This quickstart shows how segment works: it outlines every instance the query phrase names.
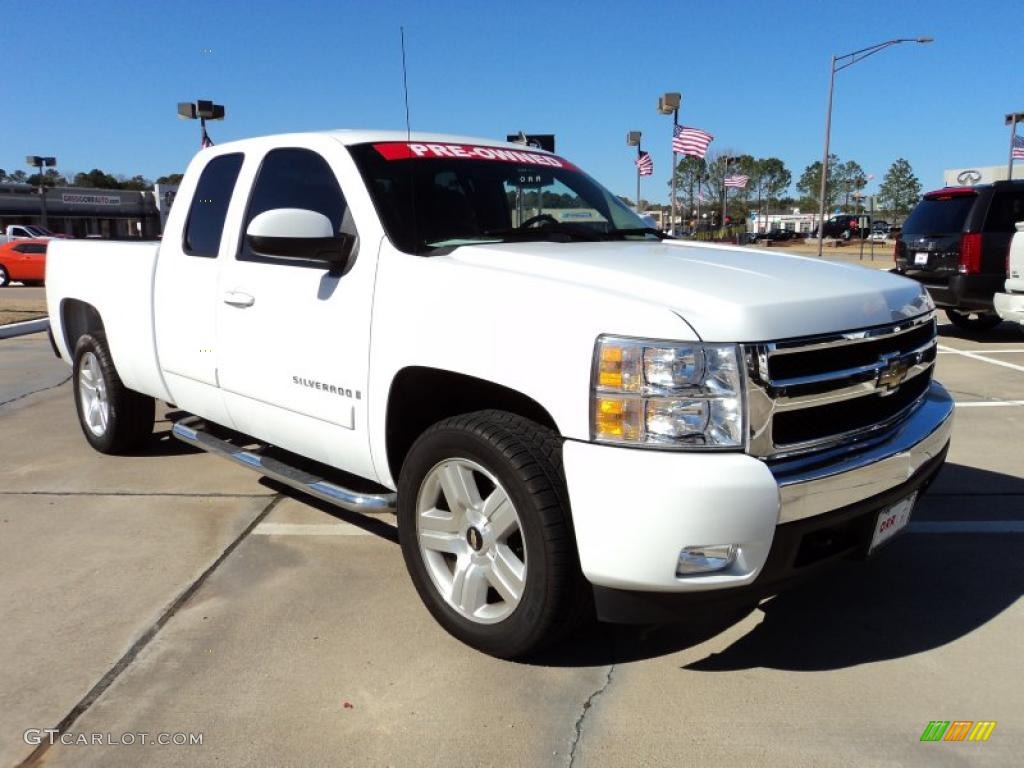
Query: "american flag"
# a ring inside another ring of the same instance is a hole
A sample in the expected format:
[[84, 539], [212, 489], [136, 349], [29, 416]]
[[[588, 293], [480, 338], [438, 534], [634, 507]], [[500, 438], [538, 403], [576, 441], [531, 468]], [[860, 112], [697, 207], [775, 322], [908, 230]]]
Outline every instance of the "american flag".
[[711, 141], [715, 138], [709, 133], [700, 129], [683, 126], [675, 126], [672, 143], [673, 152], [703, 158]]
[[745, 175], [729, 175], [724, 178], [724, 186], [726, 187], [745, 188], [749, 180], [749, 177]]
[[649, 152], [641, 150], [635, 162], [639, 176], [649, 176], [653, 174], [653, 161], [649, 153]]
[[1012, 157], [1014, 159], [1019, 159], [1024, 160], [1024, 137], [1020, 136], [1014, 136], [1013, 140]]
[[204, 127], [202, 132], [201, 145], [201, 149], [208, 148], [214, 146], [214, 142], [210, 138]]

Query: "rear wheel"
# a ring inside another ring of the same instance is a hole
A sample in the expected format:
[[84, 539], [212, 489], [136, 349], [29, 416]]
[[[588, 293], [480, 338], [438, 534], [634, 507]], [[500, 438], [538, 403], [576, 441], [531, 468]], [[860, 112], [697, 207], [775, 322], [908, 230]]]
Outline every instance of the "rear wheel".
[[498, 411], [484, 411], [451, 418], [434, 425], [415, 442], [403, 465], [399, 482], [398, 521], [403, 556], [416, 590], [435, 619], [452, 635], [471, 646], [500, 658], [526, 657], [561, 637], [589, 611], [589, 593], [579, 569], [561, 463], [561, 442], [553, 432], [521, 417]]
[[1001, 318], [997, 315], [993, 313], [983, 312], [971, 312], [952, 309], [945, 309], [946, 313], [951, 323], [959, 329], [970, 332], [979, 332], [991, 329], [1000, 324]]
[[2, 265], [0, 265], [0, 287], [4, 287], [8, 285], [10, 281], [9, 273], [6, 268]]
[[73, 377], [76, 407], [83, 434], [93, 448], [103, 453], [118, 454], [130, 452], [141, 446], [153, 432], [155, 405], [153, 398], [126, 388], [121, 381], [110, 357], [102, 331], [81, 336], [75, 347]]

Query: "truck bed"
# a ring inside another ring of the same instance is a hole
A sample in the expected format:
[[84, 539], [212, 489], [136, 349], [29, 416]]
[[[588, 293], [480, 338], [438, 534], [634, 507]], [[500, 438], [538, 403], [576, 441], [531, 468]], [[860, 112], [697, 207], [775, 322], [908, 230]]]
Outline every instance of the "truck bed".
[[135, 242], [63, 240], [57, 239], [49, 243], [46, 266], [46, 289], [48, 312], [55, 342], [62, 359], [72, 365], [74, 349], [70, 348], [64, 326], [69, 313], [64, 310], [73, 302], [81, 302], [94, 308], [101, 317], [112, 357], [123, 383], [131, 389], [165, 399], [169, 399], [158, 365], [154, 333], [153, 290], [158, 248], [158, 242]]

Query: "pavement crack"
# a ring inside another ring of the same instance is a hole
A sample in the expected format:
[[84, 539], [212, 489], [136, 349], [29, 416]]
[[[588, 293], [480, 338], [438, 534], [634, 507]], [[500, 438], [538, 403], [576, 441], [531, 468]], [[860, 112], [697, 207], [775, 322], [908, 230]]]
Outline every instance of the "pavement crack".
[[33, 768], [40, 765], [51, 745], [60, 742], [60, 735], [66, 732], [116, 680], [134, 661], [165, 625], [196, 593], [216, 570], [284, 498], [283, 494], [276, 494], [273, 498], [207, 568], [181, 592], [156, 620], [143, 633], [122, 656], [51, 731], [45, 731], [51, 736], [36, 747], [16, 768]]
[[583, 722], [591, 708], [595, 699], [605, 692], [611, 683], [614, 670], [616, 665], [613, 663], [608, 666], [606, 677], [602, 685], [589, 696], [584, 702], [580, 713], [575, 723], [574, 736], [570, 749], [569, 762], [569, 768], [573, 768], [575, 764], [577, 749], [581, 741]]
[[42, 392], [57, 388], [65, 384], [71, 380], [72, 376], [69, 374], [66, 378], [55, 384], [32, 391], [15, 397], [2, 402], [0, 402], [0, 407], [2, 407], [12, 403]]

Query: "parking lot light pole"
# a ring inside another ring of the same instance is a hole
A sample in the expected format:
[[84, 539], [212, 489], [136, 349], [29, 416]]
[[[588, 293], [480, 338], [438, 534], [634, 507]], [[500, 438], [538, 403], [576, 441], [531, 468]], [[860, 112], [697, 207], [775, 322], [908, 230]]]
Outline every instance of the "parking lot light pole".
[[208, 100], [199, 100], [195, 102], [178, 102], [177, 107], [178, 117], [182, 119], [199, 119], [201, 132], [201, 149], [213, 145], [206, 132], [206, 120], [222, 120], [225, 116], [225, 107]]
[[836, 73], [886, 48], [902, 43], [932, 43], [935, 38], [929, 37], [891, 39], [847, 54], [831, 57], [830, 79], [826, 117], [823, 159], [821, 166], [820, 203], [818, 231], [818, 258], [823, 256], [824, 223], [830, 142], [831, 120], [835, 77]]
[[[638, 131], [628, 131], [626, 139], [627, 146], [635, 146], [637, 150], [637, 156], [638, 162], [642, 155], [641, 144], [641, 140], [642, 132]], [[636, 165], [636, 210], [639, 215], [640, 209], [640, 184], [641, 183], [639, 162]]]
[[41, 225], [45, 228], [48, 224], [46, 201], [45, 168], [55, 168], [57, 161], [55, 157], [43, 156], [26, 156], [26, 164], [37, 169], [40, 178], [39, 189], [41, 204]]
[[1008, 174], [1007, 179], [1011, 181], [1013, 177], [1014, 151], [1014, 141], [1016, 137], [1016, 128], [1017, 124], [1024, 121], [1024, 112], [1018, 112], [1005, 115], [1005, 123], [1010, 129], [1010, 141], [1008, 163]]
[[[667, 92], [658, 99], [658, 112], [664, 115], [673, 114], [673, 131], [672, 138], [675, 139], [675, 130], [678, 125], [678, 113], [682, 97], [679, 92]], [[669, 229], [669, 234], [676, 236], [676, 192], [677, 180], [675, 153], [674, 148], [671, 155], [671, 219]]]

